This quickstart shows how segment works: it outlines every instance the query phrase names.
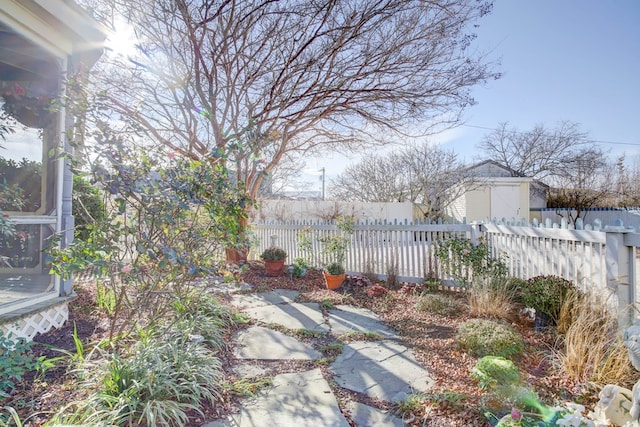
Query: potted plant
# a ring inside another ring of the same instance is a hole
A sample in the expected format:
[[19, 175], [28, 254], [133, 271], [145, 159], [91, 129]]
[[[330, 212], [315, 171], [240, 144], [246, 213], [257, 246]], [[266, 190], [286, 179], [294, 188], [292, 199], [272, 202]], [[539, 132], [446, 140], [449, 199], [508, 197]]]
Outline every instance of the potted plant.
[[344, 266], [338, 262], [333, 262], [327, 265], [326, 265], [323, 271], [323, 274], [327, 288], [333, 290], [337, 289], [344, 283], [346, 276]]
[[238, 231], [230, 233], [226, 236], [226, 246], [225, 250], [227, 262], [243, 265], [247, 262], [248, 255], [250, 248], [256, 244], [257, 240], [251, 229], [246, 229], [243, 231]]
[[287, 252], [283, 249], [275, 246], [271, 246], [263, 251], [263, 252], [259, 257], [264, 261], [266, 273], [269, 276], [278, 276], [282, 274], [284, 267], [284, 262], [287, 256]]

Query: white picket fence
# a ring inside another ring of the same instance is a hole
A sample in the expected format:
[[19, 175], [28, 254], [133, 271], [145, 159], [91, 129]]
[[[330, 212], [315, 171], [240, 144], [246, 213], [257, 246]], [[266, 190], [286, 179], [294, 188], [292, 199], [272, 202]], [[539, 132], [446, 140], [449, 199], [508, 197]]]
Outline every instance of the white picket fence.
[[[553, 224], [549, 221], [542, 224], [521, 222], [470, 224], [417, 223], [399, 222], [368, 222], [356, 223], [347, 254], [346, 268], [349, 273], [374, 273], [383, 279], [394, 263], [400, 281], [421, 282], [428, 276], [450, 279], [450, 273], [443, 270], [434, 253], [437, 243], [450, 238], [486, 239], [493, 256], [500, 256], [506, 262], [511, 276], [527, 279], [539, 275], [557, 275], [572, 281], [584, 289], [590, 289], [608, 297], [611, 305], [621, 313], [626, 309], [638, 307], [638, 262], [635, 249], [640, 246], [640, 235], [631, 229], [626, 229], [620, 224], [604, 227], [596, 220], [593, 225], [584, 226], [579, 221], [576, 228], [566, 224]], [[313, 254], [303, 253], [298, 246], [298, 234], [307, 226], [318, 236], [329, 236], [337, 232], [337, 227], [334, 223], [318, 222], [293, 222], [285, 223], [272, 222], [268, 223], [257, 223], [253, 226], [261, 245], [251, 252], [254, 259], [274, 241], [289, 253], [288, 263], [301, 256], [308, 261], [321, 250], [319, 244], [315, 239]], [[317, 263], [323, 262], [316, 258]]]
[[[477, 226], [466, 224], [420, 223], [376, 221], [365, 221], [356, 223], [346, 255], [345, 268], [350, 273], [372, 273], [384, 279], [392, 266], [396, 271], [398, 280], [406, 282], [422, 282], [427, 276], [439, 276], [440, 267], [434, 253], [436, 244], [444, 239], [461, 238], [477, 239]], [[327, 261], [321, 258], [321, 245], [318, 238], [332, 235], [338, 232], [336, 224], [324, 222], [267, 222], [252, 225], [261, 244], [252, 254], [255, 259], [267, 247], [271, 245], [273, 241], [288, 252], [288, 263], [300, 257], [318, 266]], [[299, 246], [299, 232], [308, 227], [315, 237], [311, 253], [304, 253]]]

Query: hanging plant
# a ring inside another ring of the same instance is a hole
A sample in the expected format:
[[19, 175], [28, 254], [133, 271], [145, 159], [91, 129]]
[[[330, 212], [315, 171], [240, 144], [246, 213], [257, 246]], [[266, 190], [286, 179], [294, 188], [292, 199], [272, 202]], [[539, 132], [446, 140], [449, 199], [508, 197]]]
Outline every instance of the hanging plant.
[[53, 112], [53, 97], [36, 90], [32, 93], [16, 82], [11, 82], [5, 81], [0, 83], [0, 92], [4, 101], [3, 106], [4, 112], [15, 119], [23, 125], [33, 128], [45, 128], [50, 124], [54, 116]]

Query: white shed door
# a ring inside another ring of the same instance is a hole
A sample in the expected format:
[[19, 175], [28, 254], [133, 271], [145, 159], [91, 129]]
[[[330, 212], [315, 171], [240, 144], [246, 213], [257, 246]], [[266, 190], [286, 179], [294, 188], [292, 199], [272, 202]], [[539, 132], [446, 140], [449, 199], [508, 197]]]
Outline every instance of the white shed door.
[[506, 185], [504, 186], [495, 186], [491, 188], [491, 218], [519, 219], [523, 214], [520, 210], [519, 196], [520, 190], [519, 186], [515, 185]]

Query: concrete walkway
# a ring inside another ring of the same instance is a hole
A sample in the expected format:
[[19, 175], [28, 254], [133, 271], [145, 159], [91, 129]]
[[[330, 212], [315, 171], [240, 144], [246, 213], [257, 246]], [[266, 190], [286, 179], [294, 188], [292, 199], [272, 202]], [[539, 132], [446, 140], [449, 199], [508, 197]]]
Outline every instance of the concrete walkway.
[[[394, 331], [383, 325], [375, 314], [369, 310], [347, 306], [337, 306], [325, 313], [317, 303], [296, 303], [298, 291], [276, 290], [269, 293], [232, 295], [232, 303], [259, 324], [240, 331], [234, 339], [234, 354], [239, 363], [236, 372], [247, 378], [257, 378], [264, 372], [251, 361], [271, 360], [316, 360], [322, 357], [321, 352], [283, 332], [304, 330], [310, 333], [323, 334], [340, 342], [341, 337], [356, 338], [374, 333], [381, 338], [376, 341], [357, 341], [343, 344], [342, 352], [329, 367], [333, 387], [341, 387], [372, 398], [392, 402], [404, 400], [412, 393], [428, 391], [433, 385], [433, 381], [424, 367], [417, 363], [411, 351], [402, 344]], [[252, 399], [246, 399], [239, 414], [234, 414], [225, 420], [208, 423], [203, 427], [260, 427], [291, 426], [302, 427], [351, 426], [340, 407], [332, 389], [319, 368], [306, 371], [276, 375], [273, 379], [273, 385]], [[388, 413], [356, 401], [344, 402], [344, 412], [356, 427], [404, 426], [404, 421]]]

